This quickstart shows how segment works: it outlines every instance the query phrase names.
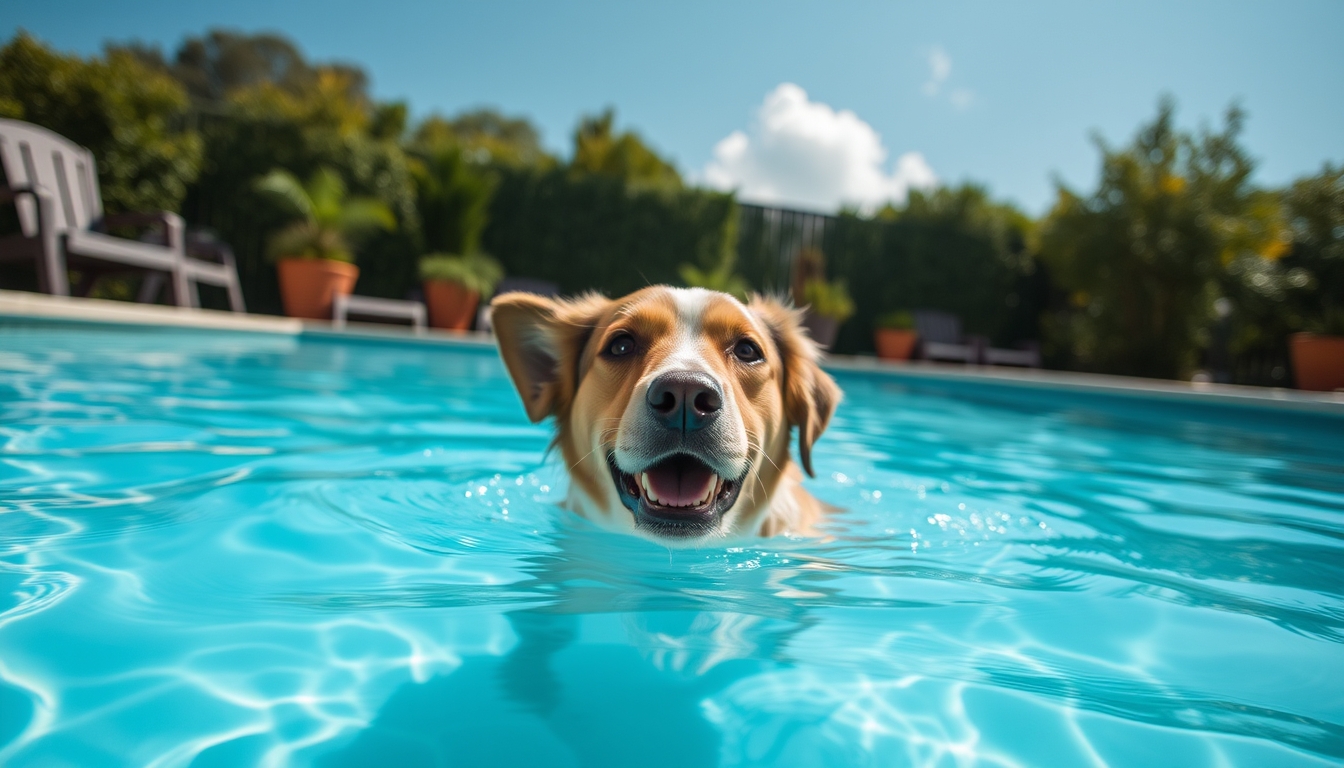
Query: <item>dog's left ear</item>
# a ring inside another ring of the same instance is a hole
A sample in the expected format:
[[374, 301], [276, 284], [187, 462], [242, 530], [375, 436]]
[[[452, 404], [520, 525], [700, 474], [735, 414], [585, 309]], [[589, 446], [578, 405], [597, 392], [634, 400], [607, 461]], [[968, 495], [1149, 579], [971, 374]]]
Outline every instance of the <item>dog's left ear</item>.
[[492, 323], [502, 357], [515, 386], [522, 398], [529, 419], [535, 423], [553, 414], [562, 415], [567, 412], [578, 388], [580, 359], [594, 328], [608, 308], [611, 301], [597, 294], [588, 294], [574, 299], [560, 300], [524, 293], [507, 293], [497, 297], [491, 302]]
[[819, 367], [821, 350], [802, 327], [802, 312], [787, 306], [775, 299], [758, 295], [753, 297], [748, 307], [768, 328], [782, 361], [784, 406], [787, 418], [799, 430], [799, 454], [802, 466], [809, 476], [815, 476], [811, 460], [811, 447], [825, 430], [842, 396], [841, 391], [832, 378]]

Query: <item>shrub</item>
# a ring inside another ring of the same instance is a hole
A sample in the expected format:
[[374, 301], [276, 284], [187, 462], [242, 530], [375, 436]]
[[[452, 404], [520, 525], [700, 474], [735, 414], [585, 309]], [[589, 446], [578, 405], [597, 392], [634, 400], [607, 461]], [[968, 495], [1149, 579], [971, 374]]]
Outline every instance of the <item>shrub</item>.
[[916, 327], [913, 314], [907, 310], [895, 310], [879, 316], [875, 322], [875, 327], [881, 329], [906, 330], [912, 330]]
[[829, 281], [814, 279], [804, 283], [803, 297], [804, 303], [812, 313], [824, 317], [830, 318], [842, 323], [855, 313], [855, 305], [843, 280]]
[[461, 256], [446, 254], [431, 254], [422, 258], [419, 263], [419, 270], [422, 281], [438, 280], [458, 283], [468, 290], [476, 293], [482, 297], [490, 296], [504, 276], [504, 270], [498, 261], [480, 252]]
[[189, 186], [197, 177], [202, 163], [202, 142], [197, 134], [181, 127], [188, 102], [185, 90], [170, 77], [147, 66], [126, 50], [109, 49], [102, 58], [85, 59], [59, 54], [22, 31], [0, 50], [0, 116], [30, 122], [51, 130], [91, 150], [96, 160], [103, 201], [109, 212], [160, 210], [178, 211]]

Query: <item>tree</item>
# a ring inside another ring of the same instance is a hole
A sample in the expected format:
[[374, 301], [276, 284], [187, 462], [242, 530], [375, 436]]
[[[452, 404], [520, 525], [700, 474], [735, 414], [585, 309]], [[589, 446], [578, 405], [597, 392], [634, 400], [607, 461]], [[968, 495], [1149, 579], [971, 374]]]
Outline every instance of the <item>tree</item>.
[[1130, 146], [1116, 150], [1097, 140], [1102, 155], [1101, 180], [1095, 192], [1085, 196], [1059, 185], [1057, 203], [1042, 227], [1041, 254], [1058, 284], [1070, 293], [1073, 309], [1049, 319], [1049, 341], [1068, 352], [1078, 367], [1102, 372], [1168, 378], [1185, 377], [1195, 364], [1202, 331], [1209, 322], [1218, 280], [1227, 266], [1240, 257], [1273, 258], [1282, 253], [1284, 236], [1276, 204], [1251, 186], [1252, 162], [1238, 142], [1244, 116], [1238, 108], [1229, 108], [1221, 131], [1192, 134], [1176, 130], [1173, 103], [1165, 99], [1152, 123], [1142, 126]]
[[273, 269], [264, 256], [270, 233], [286, 223], [276, 206], [254, 193], [255, 179], [279, 167], [301, 178], [310, 178], [323, 167], [336, 171], [354, 196], [375, 197], [391, 209], [399, 222], [395, 232], [376, 233], [360, 247], [360, 293], [400, 298], [415, 279], [419, 221], [409, 161], [400, 143], [405, 124], [403, 104], [374, 104], [366, 94], [367, 77], [354, 66], [306, 61], [300, 50], [285, 38], [213, 30], [188, 40], [170, 57], [144, 46], [125, 46], [117, 50], [141, 63], [146, 70], [183, 81], [178, 87], [191, 93], [187, 121], [200, 136], [203, 146], [202, 173], [188, 188], [182, 211], [190, 226], [210, 228], [233, 247], [249, 307], [256, 311], [280, 312], [280, 299]]
[[1344, 167], [1326, 165], [1320, 174], [1298, 180], [1284, 195], [1292, 240], [1291, 248], [1279, 264], [1300, 313], [1301, 321], [1293, 330], [1344, 335]]
[[474, 164], [498, 164], [513, 168], [530, 167], [545, 169], [555, 166], [555, 159], [542, 148], [538, 131], [527, 119], [507, 117], [492, 109], [481, 109], [460, 114], [451, 119], [433, 115], [423, 121], [417, 128], [411, 142], [411, 146], [428, 153], [449, 146], [457, 147], [464, 153], [465, 159]]
[[574, 135], [574, 153], [570, 166], [573, 171], [617, 178], [641, 188], [678, 189], [682, 186], [682, 180], [676, 169], [645, 144], [637, 134], [628, 131], [617, 134], [614, 130], [614, 112], [609, 109], [599, 116], [583, 118]]
[[1238, 379], [1245, 382], [1283, 385], [1283, 369], [1277, 378], [1272, 374], [1272, 368], [1287, 369], [1287, 338], [1296, 331], [1344, 335], [1344, 168], [1326, 165], [1318, 175], [1301, 178], [1282, 192], [1266, 193], [1266, 204], [1282, 205], [1282, 216], [1290, 241], [1269, 251], [1270, 258], [1254, 253], [1240, 255], [1232, 261], [1219, 287], [1229, 302], [1231, 334], [1229, 351], [1238, 358]]
[[201, 166], [202, 144], [198, 135], [182, 126], [188, 99], [182, 87], [169, 76], [148, 66], [130, 52], [110, 47], [100, 59], [61, 55], [22, 31], [0, 51], [0, 116], [27, 121], [47, 128], [91, 150], [96, 158], [103, 201], [109, 212], [144, 210], [178, 210], [190, 184], [196, 179]]

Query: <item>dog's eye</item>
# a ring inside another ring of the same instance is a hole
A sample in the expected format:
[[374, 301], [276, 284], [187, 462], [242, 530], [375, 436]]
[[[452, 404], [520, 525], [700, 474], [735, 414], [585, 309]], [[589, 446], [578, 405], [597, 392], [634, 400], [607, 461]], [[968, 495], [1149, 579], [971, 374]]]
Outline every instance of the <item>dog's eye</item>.
[[609, 356], [614, 357], [622, 357], [628, 355], [634, 351], [636, 347], [635, 340], [628, 334], [620, 334], [610, 341], [606, 351]]
[[755, 362], [762, 359], [762, 353], [758, 345], [748, 339], [742, 339], [737, 342], [733, 349], [733, 355], [743, 362]]

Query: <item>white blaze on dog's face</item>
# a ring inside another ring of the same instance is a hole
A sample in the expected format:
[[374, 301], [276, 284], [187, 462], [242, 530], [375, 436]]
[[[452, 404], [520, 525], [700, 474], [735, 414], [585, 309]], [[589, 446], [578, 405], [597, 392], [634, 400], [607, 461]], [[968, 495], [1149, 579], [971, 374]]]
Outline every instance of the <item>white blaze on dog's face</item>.
[[747, 306], [725, 293], [653, 286], [615, 301], [592, 295], [564, 302], [526, 294], [505, 294], [493, 302], [493, 321], [504, 360], [533, 422], [556, 415], [558, 443], [573, 479], [569, 502], [576, 511], [603, 523], [663, 541], [760, 532], [770, 511], [770, 502], [788, 464], [791, 428], [798, 427], [802, 463], [810, 474], [810, 446], [825, 427], [840, 396], [837, 387], [817, 365], [818, 350], [799, 328], [798, 313], [771, 300], [756, 298]]

